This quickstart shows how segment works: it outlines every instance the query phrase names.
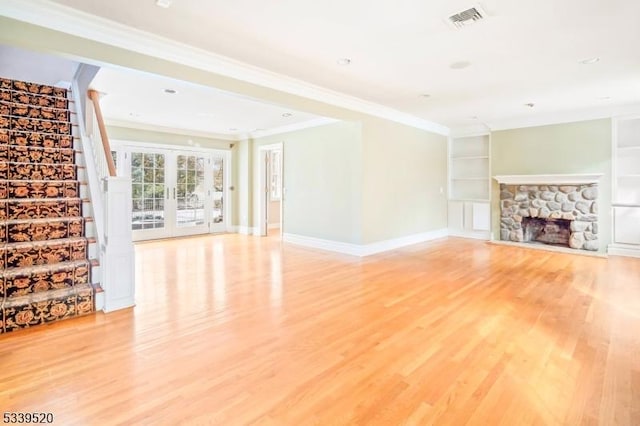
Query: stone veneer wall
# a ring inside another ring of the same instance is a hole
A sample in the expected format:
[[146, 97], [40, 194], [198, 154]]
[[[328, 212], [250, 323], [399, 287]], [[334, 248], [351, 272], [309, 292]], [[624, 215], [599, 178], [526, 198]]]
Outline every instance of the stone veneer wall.
[[500, 184], [500, 200], [501, 213], [500, 238], [505, 241], [524, 242], [522, 223], [523, 217], [560, 219], [571, 220], [570, 227], [571, 232], [569, 243], [570, 248], [594, 251], [599, 250], [598, 231], [598, 192], [597, 183], [584, 185], [514, 185]]

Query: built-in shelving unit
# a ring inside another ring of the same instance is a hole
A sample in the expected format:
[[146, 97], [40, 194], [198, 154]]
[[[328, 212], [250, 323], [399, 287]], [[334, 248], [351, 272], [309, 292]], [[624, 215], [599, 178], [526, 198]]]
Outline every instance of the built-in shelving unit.
[[450, 138], [449, 145], [449, 228], [451, 234], [461, 236], [485, 239], [489, 238], [490, 219], [489, 206], [491, 189], [490, 170], [490, 134], [483, 134]]
[[613, 188], [613, 242], [609, 248], [609, 253], [640, 257], [640, 117], [627, 117], [614, 120], [613, 145], [613, 167], [614, 171]]

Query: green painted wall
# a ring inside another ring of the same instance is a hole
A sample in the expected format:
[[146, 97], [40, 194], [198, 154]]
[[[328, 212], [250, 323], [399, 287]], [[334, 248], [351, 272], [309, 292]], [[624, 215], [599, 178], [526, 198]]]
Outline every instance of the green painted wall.
[[[259, 160], [258, 150], [260, 146], [283, 142], [283, 182], [286, 192], [284, 200], [283, 232], [323, 239], [356, 244], [360, 244], [362, 240], [361, 194], [362, 190], [362, 153], [361, 124], [353, 122], [339, 122], [331, 124], [253, 140], [253, 159]], [[258, 194], [255, 190], [253, 205], [258, 206]], [[255, 172], [253, 178], [253, 186], [257, 188], [258, 178]]]
[[[599, 182], [599, 208], [600, 214], [599, 223], [601, 251], [606, 251], [606, 247], [611, 241], [611, 212], [612, 142], [612, 125], [610, 119], [596, 120], [527, 128], [498, 131], [492, 133], [491, 154], [492, 175], [547, 174], [573, 174], [602, 173], [603, 176]], [[493, 184], [492, 226], [494, 239], [499, 239], [499, 186], [494, 179]]]
[[363, 243], [367, 244], [447, 228], [447, 138], [418, 129], [387, 121], [372, 118], [365, 121], [363, 127], [363, 183], [362, 206], [363, 222]]

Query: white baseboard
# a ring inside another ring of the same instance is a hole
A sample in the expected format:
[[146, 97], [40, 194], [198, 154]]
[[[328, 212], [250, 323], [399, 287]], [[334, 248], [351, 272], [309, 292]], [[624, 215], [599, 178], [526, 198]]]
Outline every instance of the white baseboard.
[[607, 254], [617, 256], [624, 256], [629, 257], [640, 258], [640, 247], [627, 246], [625, 245], [612, 244], [608, 246]]
[[95, 307], [96, 311], [102, 311], [104, 310], [105, 300], [104, 291], [99, 292], [95, 293]]
[[230, 232], [233, 232], [245, 235], [254, 235], [256, 231], [256, 228], [252, 227], [244, 226], [235, 226], [231, 227], [232, 231]]
[[406, 246], [416, 244], [441, 238], [447, 237], [448, 233], [447, 229], [441, 229], [378, 242], [362, 245], [322, 239], [287, 233], [282, 233], [282, 241], [290, 243], [340, 253], [361, 257], [367, 256], [396, 249]]
[[483, 240], [487, 241], [491, 239], [490, 231], [468, 231], [456, 229], [448, 228], [448, 235], [457, 237], [474, 239]]

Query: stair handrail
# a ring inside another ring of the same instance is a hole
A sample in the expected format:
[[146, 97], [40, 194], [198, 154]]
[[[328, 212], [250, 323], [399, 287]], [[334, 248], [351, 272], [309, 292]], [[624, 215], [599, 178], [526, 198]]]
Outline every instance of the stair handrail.
[[88, 89], [88, 96], [93, 105], [93, 109], [98, 126], [101, 139], [109, 176], [116, 176], [116, 167], [111, 152], [110, 144], [105, 124], [100, 105], [100, 93], [92, 89]]

